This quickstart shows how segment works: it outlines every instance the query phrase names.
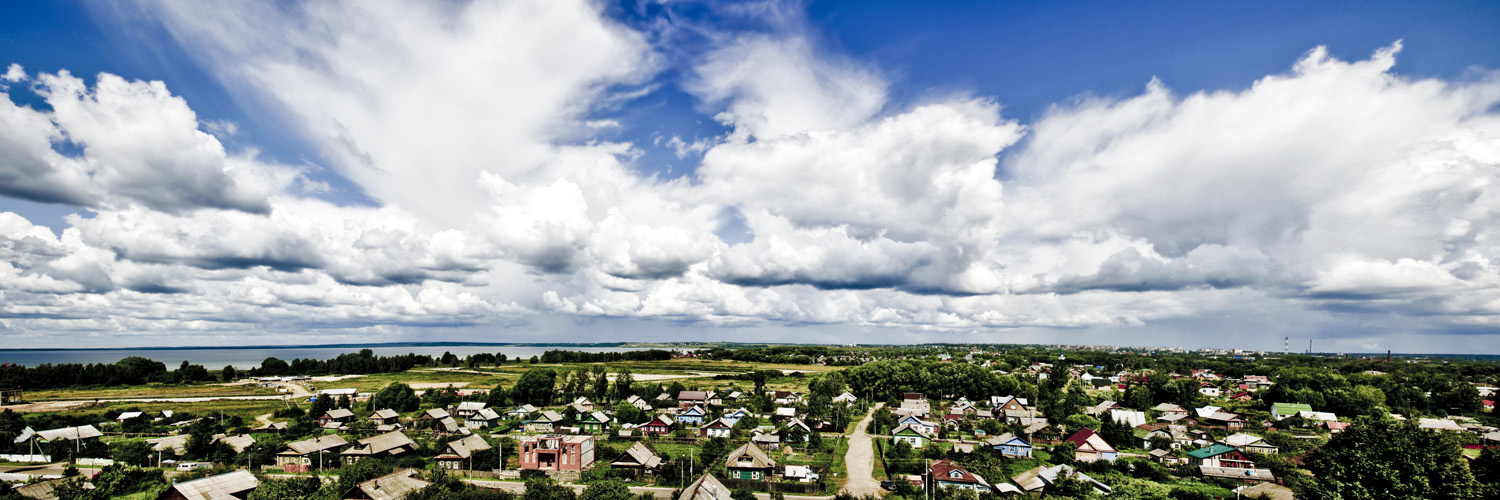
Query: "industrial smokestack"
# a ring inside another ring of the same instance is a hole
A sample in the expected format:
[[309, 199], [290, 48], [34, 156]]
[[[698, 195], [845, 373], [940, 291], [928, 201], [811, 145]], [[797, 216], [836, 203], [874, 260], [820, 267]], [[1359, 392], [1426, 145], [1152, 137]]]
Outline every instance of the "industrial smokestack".
[[1391, 351], [1392, 350], [1388, 350], [1387, 355], [1387, 361], [1389, 362], [1392, 360]]

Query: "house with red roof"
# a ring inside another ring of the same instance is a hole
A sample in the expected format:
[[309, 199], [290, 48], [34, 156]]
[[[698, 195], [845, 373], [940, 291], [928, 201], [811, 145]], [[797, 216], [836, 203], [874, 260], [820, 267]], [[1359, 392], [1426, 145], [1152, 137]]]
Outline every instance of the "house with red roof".
[[1094, 462], [1101, 459], [1112, 462], [1118, 458], [1118, 452], [1098, 434], [1094, 430], [1084, 427], [1063, 441], [1075, 445], [1075, 460], [1082, 462]]
[[937, 487], [942, 488], [949, 487], [967, 489], [977, 492], [989, 493], [991, 489], [985, 480], [973, 474], [957, 464], [945, 459], [932, 462], [929, 467], [929, 471]]

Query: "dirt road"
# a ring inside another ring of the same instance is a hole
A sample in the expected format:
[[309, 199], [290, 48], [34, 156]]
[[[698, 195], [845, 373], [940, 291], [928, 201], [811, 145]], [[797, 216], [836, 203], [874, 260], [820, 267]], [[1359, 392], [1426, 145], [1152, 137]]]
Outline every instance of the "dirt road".
[[883, 404], [877, 404], [857, 426], [849, 439], [849, 447], [846, 457], [846, 465], [849, 478], [843, 490], [856, 496], [879, 495], [882, 491], [878, 481], [873, 478], [874, 462], [874, 449], [872, 440], [866, 430], [873, 420], [873, 412], [879, 410]]

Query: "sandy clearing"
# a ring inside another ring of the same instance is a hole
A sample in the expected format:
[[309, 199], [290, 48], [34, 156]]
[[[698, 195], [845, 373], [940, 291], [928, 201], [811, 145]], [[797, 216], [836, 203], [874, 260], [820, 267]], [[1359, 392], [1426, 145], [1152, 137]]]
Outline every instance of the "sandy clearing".
[[313, 377], [309, 380], [316, 382], [334, 382], [346, 379], [362, 377], [367, 375], [355, 375], [327, 376]]
[[410, 382], [406, 384], [413, 389], [442, 389], [451, 385], [455, 388], [463, 388], [471, 384], [469, 382]]

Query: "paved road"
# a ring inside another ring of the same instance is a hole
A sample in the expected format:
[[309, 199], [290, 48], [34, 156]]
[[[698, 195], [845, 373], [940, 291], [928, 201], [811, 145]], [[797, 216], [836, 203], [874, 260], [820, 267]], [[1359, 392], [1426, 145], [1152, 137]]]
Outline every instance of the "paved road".
[[[474, 479], [464, 479], [464, 481], [481, 487], [507, 491], [519, 495], [524, 493], [524, 483], [505, 481], [494, 481]], [[628, 487], [631, 494], [650, 493], [659, 500], [672, 500], [675, 489], [667, 487]], [[830, 500], [833, 496], [813, 496], [785, 495], [786, 499], [805, 500]], [[572, 488], [577, 492], [581, 493], [586, 486], [575, 484], [563, 484]], [[757, 500], [770, 500], [770, 495], [765, 493], [755, 493]]]
[[873, 419], [873, 412], [882, 407], [883, 403], [876, 405], [857, 426], [854, 432], [849, 439], [849, 447], [846, 457], [846, 466], [849, 477], [843, 491], [847, 492], [856, 496], [879, 496], [882, 491], [878, 481], [873, 478], [874, 458], [874, 449], [872, 439], [866, 431]]

